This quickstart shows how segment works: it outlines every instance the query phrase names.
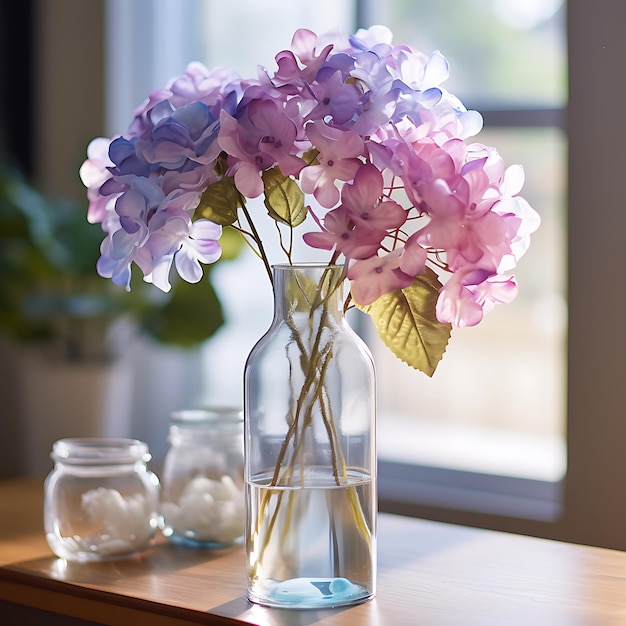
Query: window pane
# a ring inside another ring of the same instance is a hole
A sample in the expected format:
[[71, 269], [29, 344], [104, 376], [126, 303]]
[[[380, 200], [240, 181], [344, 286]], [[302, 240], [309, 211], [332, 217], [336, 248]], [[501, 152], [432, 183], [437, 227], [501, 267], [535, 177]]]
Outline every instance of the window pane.
[[281, 0], [239, 0], [235, 2], [225, 2], [221, 0], [205, 0], [202, 6], [204, 13], [199, 23], [200, 32], [198, 36], [203, 46], [203, 57], [209, 66], [223, 65], [232, 68], [245, 76], [255, 76], [259, 65], [275, 69], [274, 55], [281, 50], [289, 48], [293, 33], [299, 28], [308, 28], [319, 34], [338, 29], [347, 32], [351, 31], [355, 13], [354, 0], [317, 0], [313, 2], [285, 2]]
[[562, 106], [566, 100], [566, 75], [565, 10], [563, 0], [422, 0], [390, 0], [374, 3], [374, 18], [392, 28], [395, 43], [408, 43], [426, 54], [439, 49], [450, 62], [451, 70], [448, 87], [468, 105], [472, 102], [487, 104], [507, 103], [515, 106], [536, 105]]
[[[379, 379], [379, 447], [381, 459], [556, 481], [564, 475], [566, 464], [565, 439], [566, 337], [567, 307], [565, 299], [566, 228], [565, 205], [566, 138], [558, 128], [484, 129], [475, 140], [497, 147], [507, 163], [522, 163], [527, 174], [524, 195], [542, 216], [542, 226], [534, 236], [531, 248], [515, 270], [520, 292], [515, 303], [497, 307], [475, 328], [454, 331], [448, 351], [432, 380], [396, 360], [376, 337], [372, 341]], [[374, 4], [374, 18], [392, 28], [395, 43], [408, 43], [427, 54], [438, 48], [450, 62], [450, 77], [446, 86], [469, 106], [514, 108], [564, 106], [566, 98], [564, 3], [559, 0], [441, 0], [394, 0]]]
[[[564, 137], [555, 129], [515, 130], [484, 130], [479, 140], [498, 147], [508, 163], [522, 162], [527, 172], [526, 196], [544, 221], [519, 269], [520, 295], [515, 303], [495, 309], [479, 327], [456, 332], [444, 361], [432, 380], [407, 368], [380, 345], [373, 344], [380, 382], [380, 458], [548, 478], [559, 477], [563, 470], [565, 306], [564, 302], [565, 220], [563, 215]], [[426, 53], [438, 48], [450, 59], [451, 76], [446, 86], [467, 103], [494, 106], [503, 101], [515, 108], [526, 105], [561, 105], [565, 101], [563, 7], [551, 0], [506, 0], [502, 5], [551, 8], [552, 17], [525, 29], [513, 28], [499, 12], [497, 0], [371, 1], [377, 22], [390, 26], [398, 43], [409, 43]], [[274, 67], [273, 54], [288, 46], [294, 29], [305, 26], [321, 33], [336, 27], [351, 32], [355, 4], [350, 0], [324, 0], [316, 4], [244, 1], [230, 4], [206, 0], [183, 4], [159, 1], [160, 29], [151, 40], [160, 55], [181, 67], [165, 76], [152, 77], [150, 89], [162, 86], [171, 74], [183, 71], [190, 50], [209, 66], [226, 65], [253, 76], [259, 63]], [[229, 321], [204, 351], [207, 368], [206, 402], [234, 403], [240, 399], [240, 373], [248, 351], [270, 322], [271, 294], [260, 264], [250, 253], [217, 269], [214, 275]], [[184, 30], [190, 39], [172, 37], [167, 27], [184, 5], [196, 18], [196, 33]], [[146, 96], [144, 87], [130, 98], [123, 117], [125, 125], [134, 106]], [[243, 271], [251, 280], [245, 294], [232, 287]], [[128, 10], [137, 5], [118, 2], [119, 7]], [[128, 80], [129, 88], [138, 85], [136, 80]]]

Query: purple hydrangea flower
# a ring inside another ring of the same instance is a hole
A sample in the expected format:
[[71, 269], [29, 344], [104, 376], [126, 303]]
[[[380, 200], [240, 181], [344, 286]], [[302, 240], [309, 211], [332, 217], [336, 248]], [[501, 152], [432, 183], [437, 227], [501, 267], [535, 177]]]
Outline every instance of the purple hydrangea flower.
[[[333, 263], [343, 254], [354, 301], [365, 306], [387, 292], [407, 286], [428, 267], [442, 278], [436, 316], [457, 326], [474, 326], [495, 303], [510, 301], [516, 290], [514, 278], [507, 276], [528, 248], [530, 236], [539, 225], [539, 216], [520, 195], [524, 177], [520, 166], [507, 167], [494, 149], [467, 141], [482, 129], [482, 116], [468, 109], [443, 86], [449, 75], [448, 62], [439, 51], [426, 55], [405, 45], [396, 45], [388, 28], [375, 26], [348, 37], [329, 35], [320, 37], [305, 28], [295, 32], [290, 49], [277, 52], [275, 70], [262, 69], [256, 78], [241, 78], [225, 68], [210, 70], [195, 61], [163, 88], [152, 92], [136, 110], [127, 133], [107, 140], [100, 138], [91, 143], [80, 175], [89, 192], [89, 221], [101, 223], [105, 235], [97, 271], [129, 289], [131, 264], [137, 264], [146, 278], [167, 292], [172, 270], [191, 283], [202, 277], [202, 266], [219, 259], [221, 227], [203, 219], [193, 220], [202, 195], [210, 185], [227, 177], [235, 187], [234, 213], [246, 199], [261, 196], [266, 190], [264, 173], [270, 170], [304, 192], [306, 209], [319, 230], [303, 235], [307, 245], [331, 251]], [[248, 238], [254, 233], [237, 222], [232, 225]]]

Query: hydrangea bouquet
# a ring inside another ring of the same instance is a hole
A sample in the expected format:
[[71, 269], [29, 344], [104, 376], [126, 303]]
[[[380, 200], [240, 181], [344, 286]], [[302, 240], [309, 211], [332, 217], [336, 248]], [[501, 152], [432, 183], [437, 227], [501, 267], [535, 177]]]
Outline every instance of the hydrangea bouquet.
[[[393, 45], [390, 30], [378, 25], [345, 38], [336, 35], [323, 37], [303, 28], [294, 34], [291, 49], [277, 53], [275, 71], [260, 68], [256, 78], [243, 78], [224, 68], [209, 70], [196, 61], [163, 89], [153, 92], [136, 111], [127, 133], [110, 139], [99, 138], [92, 141], [80, 173], [90, 200], [88, 220], [101, 223], [105, 234], [97, 272], [130, 290], [131, 264], [137, 264], [146, 279], [167, 292], [173, 267], [186, 282], [200, 282], [204, 265], [220, 259], [220, 238], [225, 226], [237, 230], [261, 257], [271, 278], [267, 248], [255, 225], [268, 217], [276, 223], [280, 246], [292, 264], [295, 227], [306, 225], [303, 237], [306, 246], [329, 251], [329, 264], [342, 263], [350, 287], [345, 308], [356, 305], [371, 316], [383, 341], [401, 359], [431, 376], [444, 353], [452, 327], [475, 326], [495, 304], [511, 302], [518, 287], [509, 274], [529, 246], [531, 233], [539, 226], [539, 216], [519, 194], [525, 179], [520, 165], [507, 166], [494, 148], [467, 141], [482, 128], [482, 119], [441, 86], [448, 76], [448, 62], [438, 51], [427, 56], [405, 45]], [[267, 214], [247, 202], [262, 196]]]
[[[97, 272], [130, 290], [131, 264], [136, 264], [150, 282], [167, 292], [173, 265], [184, 281], [199, 282], [203, 275], [202, 265], [219, 260], [222, 229], [227, 226], [240, 232], [269, 268], [268, 254], [254, 222], [268, 217], [276, 223], [281, 247], [291, 264], [294, 228], [308, 223], [302, 238], [308, 247], [328, 250], [330, 264], [342, 260], [350, 287], [345, 307], [355, 305], [370, 314], [384, 343], [401, 359], [431, 376], [446, 348], [452, 327], [475, 326], [495, 304], [512, 301], [517, 289], [514, 277], [507, 275], [529, 246], [530, 235], [539, 225], [538, 215], [519, 194], [525, 178], [519, 164], [507, 168], [495, 148], [466, 141], [482, 128], [482, 119], [441, 86], [448, 76], [448, 62], [438, 51], [427, 56], [404, 45], [393, 45], [390, 30], [381, 26], [363, 30], [346, 40], [301, 29], [294, 34], [291, 49], [277, 53], [275, 72], [260, 68], [257, 77], [249, 80], [220, 67], [210, 71], [196, 61], [164, 89], [153, 92], [137, 110], [128, 131], [119, 137], [93, 139], [80, 173], [90, 198], [88, 221], [101, 223], [105, 233]], [[262, 196], [268, 215], [249, 208], [247, 200]]]
[[[317, 285], [303, 279], [305, 272], [300, 268], [286, 316], [287, 346], [281, 344], [278, 388], [284, 392], [287, 406], [260, 409], [247, 400], [249, 432], [273, 438], [265, 453], [249, 454], [262, 469], [247, 468], [249, 598], [276, 606], [292, 603], [310, 607], [364, 600], [374, 594], [375, 504], [370, 437], [359, 423], [358, 436], [352, 443], [345, 425], [373, 410], [343, 410], [337, 389], [342, 380], [333, 364], [340, 349], [333, 330], [324, 327], [341, 285], [350, 282], [342, 309], [356, 306], [370, 315], [383, 341], [401, 360], [432, 376], [446, 348], [452, 327], [475, 326], [495, 304], [513, 300], [517, 283], [508, 273], [527, 249], [540, 218], [520, 195], [524, 179], [521, 166], [507, 167], [494, 148], [466, 141], [481, 129], [483, 119], [440, 86], [448, 76], [448, 63], [438, 51], [427, 57], [405, 45], [393, 45], [390, 31], [376, 26], [349, 38], [317, 35], [303, 28], [294, 34], [291, 49], [277, 53], [275, 71], [260, 69], [256, 78], [242, 78], [225, 69], [208, 70], [197, 62], [139, 106], [125, 135], [92, 141], [81, 173], [90, 201], [88, 220], [101, 223], [105, 232], [97, 271], [130, 290], [132, 264], [139, 266], [146, 280], [167, 292], [173, 272], [191, 283], [202, 280], [202, 265], [216, 262], [222, 253], [219, 241], [225, 227], [238, 232], [262, 260], [272, 280], [269, 246], [258, 221], [269, 218], [275, 225], [276, 242], [290, 265], [297, 265], [295, 229], [300, 227], [305, 248], [328, 251], [328, 265]], [[328, 567], [299, 547], [318, 544], [300, 527], [320, 533], [319, 547], [328, 542]], [[282, 437], [250, 424], [268, 416], [280, 423]], [[296, 518], [315, 507], [317, 516], [301, 526]], [[320, 489], [319, 508], [304, 499]], [[335, 553], [345, 546], [350, 558]]]

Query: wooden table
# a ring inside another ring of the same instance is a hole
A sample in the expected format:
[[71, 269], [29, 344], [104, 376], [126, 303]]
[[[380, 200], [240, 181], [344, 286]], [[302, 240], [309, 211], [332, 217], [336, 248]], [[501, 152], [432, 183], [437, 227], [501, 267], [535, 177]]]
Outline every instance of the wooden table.
[[140, 557], [128, 560], [86, 564], [68, 563], [51, 555], [42, 532], [42, 482], [30, 480], [0, 481], [0, 623], [4, 626], [31, 624], [74, 626], [87, 624], [173, 626], [193, 624], [255, 624], [265, 626], [443, 626], [589, 626], [626, 624], [626, 553], [381, 514], [379, 538], [379, 589], [374, 601], [346, 609], [293, 611], [262, 608], [249, 603], [244, 597], [244, 556], [241, 547], [216, 552], [176, 548], [162, 540]]

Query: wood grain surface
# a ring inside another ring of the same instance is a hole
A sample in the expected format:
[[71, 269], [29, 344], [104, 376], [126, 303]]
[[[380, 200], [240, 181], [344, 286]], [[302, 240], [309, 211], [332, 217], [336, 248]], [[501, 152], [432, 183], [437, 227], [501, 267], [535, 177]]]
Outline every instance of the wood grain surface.
[[[626, 623], [626, 553], [383, 514], [379, 519], [378, 566], [378, 591], [375, 600], [345, 609], [299, 611], [270, 609], [250, 604], [245, 598], [243, 549], [239, 547], [217, 551], [192, 550], [173, 546], [161, 539], [141, 556], [125, 560], [83, 564], [72, 563], [53, 557], [44, 540], [41, 519], [42, 482], [32, 480], [0, 481], [0, 613], [2, 624], [25, 623], [58, 624], [161, 625], [250, 623], [262, 626], [422, 626], [491, 626], [589, 626], [615, 626]], [[66, 615], [66, 621], [54, 621]]]

